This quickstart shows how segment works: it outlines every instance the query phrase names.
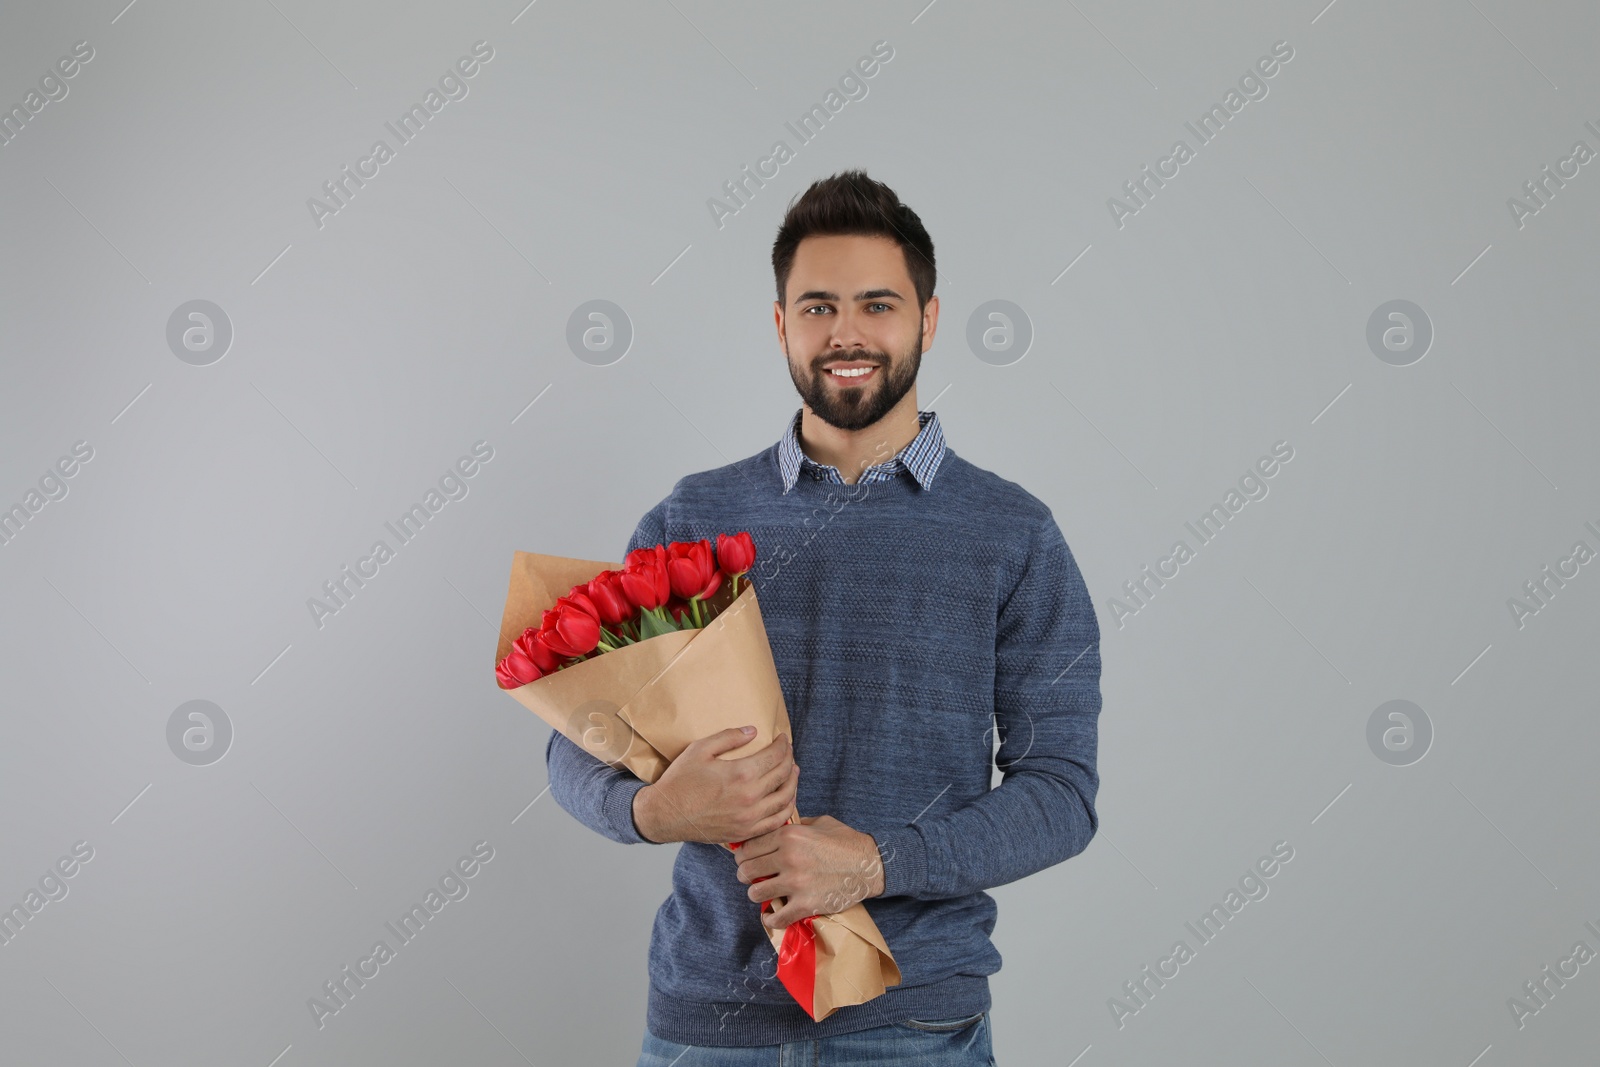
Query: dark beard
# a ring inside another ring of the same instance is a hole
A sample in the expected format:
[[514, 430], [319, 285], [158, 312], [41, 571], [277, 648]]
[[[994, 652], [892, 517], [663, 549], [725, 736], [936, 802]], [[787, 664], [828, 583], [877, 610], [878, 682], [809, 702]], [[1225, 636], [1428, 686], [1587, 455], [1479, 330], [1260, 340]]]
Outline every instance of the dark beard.
[[[886, 354], [869, 350], [845, 357], [831, 351], [813, 361], [808, 379], [789, 361], [791, 378], [804, 403], [824, 422], [844, 431], [857, 431], [873, 425], [883, 418], [912, 388], [918, 375], [922, 350], [919, 330], [910, 353], [906, 358], [892, 362]], [[838, 389], [825, 379], [828, 372], [821, 369], [824, 363], [841, 359], [847, 362], [865, 360], [877, 363], [880, 371], [879, 380], [867, 387]]]

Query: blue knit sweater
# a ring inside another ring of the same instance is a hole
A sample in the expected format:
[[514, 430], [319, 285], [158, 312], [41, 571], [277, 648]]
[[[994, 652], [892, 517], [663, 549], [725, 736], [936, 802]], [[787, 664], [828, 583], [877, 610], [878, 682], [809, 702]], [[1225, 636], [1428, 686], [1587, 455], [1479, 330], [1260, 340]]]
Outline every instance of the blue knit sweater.
[[[990, 1009], [989, 976], [1002, 960], [991, 940], [998, 908], [986, 889], [1015, 881], [1081, 853], [1095, 834], [1100, 660], [1098, 623], [1080, 571], [1049, 508], [1018, 485], [967, 462], [948, 447], [927, 489], [906, 470], [887, 480], [850, 486], [803, 475], [785, 494], [777, 445], [725, 467], [686, 476], [642, 519], [627, 548], [749, 530], [758, 551], [754, 582], [791, 722], [794, 757], [801, 768], [796, 805], [802, 816], [827, 814], [874, 837], [884, 858], [885, 893], [863, 901], [901, 969], [902, 981], [881, 996], [813, 1023], [776, 978], [776, 955], [736, 870], [736, 856], [715, 843], [680, 843], [669, 896], [656, 913], [649, 951], [648, 1030], [662, 1038], [691, 1045], [750, 1046], [818, 1038], [908, 1019], [940, 1020]], [[563, 809], [611, 841], [645, 844], [632, 818], [632, 799], [644, 783], [553, 732], [546, 753], [551, 792]], [[993, 766], [1004, 772], [1001, 785], [991, 788]]]

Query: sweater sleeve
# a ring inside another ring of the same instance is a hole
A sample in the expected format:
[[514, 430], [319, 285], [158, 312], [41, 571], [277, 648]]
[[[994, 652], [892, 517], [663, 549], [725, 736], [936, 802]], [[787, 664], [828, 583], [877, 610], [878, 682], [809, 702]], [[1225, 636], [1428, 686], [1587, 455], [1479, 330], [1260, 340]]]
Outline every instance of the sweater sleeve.
[[884, 896], [903, 895], [925, 900], [958, 897], [1012, 882], [1080, 854], [1099, 827], [1094, 804], [1099, 782], [1096, 766], [1101, 669], [1098, 622], [1081, 573], [1052, 515], [1034, 531], [1021, 578], [998, 609], [993, 710], [1000, 743], [994, 759], [1003, 776], [1001, 784], [949, 814], [873, 831], [884, 866]]
[[[550, 791], [560, 806], [571, 815], [599, 834], [619, 843], [655, 843], [641, 834], [633, 817], [634, 796], [647, 784], [625, 769], [609, 765], [570, 740], [559, 731], [552, 729], [546, 752], [547, 772]], [[627, 551], [664, 542], [667, 501], [663, 500], [642, 518], [629, 542]]]

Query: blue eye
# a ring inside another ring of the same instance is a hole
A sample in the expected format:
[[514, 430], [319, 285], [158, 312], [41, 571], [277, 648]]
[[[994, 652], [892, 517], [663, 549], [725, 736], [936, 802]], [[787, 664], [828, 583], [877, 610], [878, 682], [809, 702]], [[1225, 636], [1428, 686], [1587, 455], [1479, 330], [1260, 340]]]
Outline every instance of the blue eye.
[[[832, 308], [827, 305], [817, 304], [802, 309], [802, 314], [808, 314], [814, 311], [824, 311], [831, 312]], [[875, 308], [881, 308], [887, 311], [894, 310], [893, 306], [882, 302], [875, 302], [866, 306], [870, 309]]]

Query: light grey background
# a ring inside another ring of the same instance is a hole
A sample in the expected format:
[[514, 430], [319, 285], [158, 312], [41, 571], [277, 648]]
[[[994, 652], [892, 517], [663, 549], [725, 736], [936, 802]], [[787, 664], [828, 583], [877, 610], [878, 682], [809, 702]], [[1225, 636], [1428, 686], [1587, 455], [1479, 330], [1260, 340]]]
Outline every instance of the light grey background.
[[[1500, 1], [979, 5], [955, 0], [771, 8], [729, 3], [203, 3], [10, 4], [0, 15], [0, 101], [9, 109], [80, 39], [95, 55], [1, 153], [0, 503], [9, 508], [80, 439], [95, 455], [1, 552], [0, 905], [16, 904], [78, 840], [95, 853], [0, 954], [0, 1060], [22, 1064], [633, 1064], [644, 1027], [646, 943], [675, 849], [614, 846], [570, 819], [545, 793], [545, 726], [493, 686], [492, 649], [513, 549], [616, 560], [637, 520], [679, 477], [768, 447], [798, 404], [772, 331], [770, 245], [786, 202], [817, 177], [862, 165], [917, 209], [937, 244], [943, 316], [918, 387], [957, 450], [1048, 502], [1083, 569], [1103, 630], [1100, 833], [1081, 857], [1000, 890], [994, 1038], [1000, 1063], [1567, 1064], [1595, 1046], [1600, 963], [1590, 963], [1519, 1029], [1507, 1001], [1600, 926], [1595, 697], [1600, 565], [1588, 564], [1520, 628], [1506, 602], [1581, 540], [1600, 550], [1595, 390], [1597, 162], [1588, 164], [1519, 228], [1506, 202], [1600, 125], [1592, 5]], [[319, 1030], [306, 1004], [479, 840], [495, 855], [413, 943]], [[305, 605], [480, 439], [495, 457], [321, 629]], [[306, 204], [481, 39], [495, 56], [320, 229]], [[1280, 440], [1295, 456], [1210, 544], [1121, 626], [1110, 602]], [[1226, 928], [1120, 1028], [1108, 1005], [1280, 840], [1295, 854]], [[1295, 56], [1121, 228], [1106, 206], [1281, 39]], [[1394, 298], [1420, 305], [1435, 333], [1425, 358], [1397, 368], [1367, 347], [1368, 316]], [[627, 356], [601, 368], [567, 348], [568, 316], [597, 298], [623, 307], [635, 331]], [[1435, 731], [1425, 759], [1392, 767], [1367, 745], [1368, 717], [1390, 699], [1415, 701]], [[167, 347], [168, 316], [197, 298], [222, 307], [235, 335], [220, 361], [194, 367]], [[999, 298], [1023, 308], [1035, 336], [1024, 359], [996, 367], [965, 343], [972, 311]], [[225, 758], [194, 767], [167, 745], [173, 710], [197, 698], [217, 703], [234, 729]], [[881, 39], [894, 54], [809, 145], [785, 130]], [[718, 228], [706, 202], [782, 138], [796, 157]]]

